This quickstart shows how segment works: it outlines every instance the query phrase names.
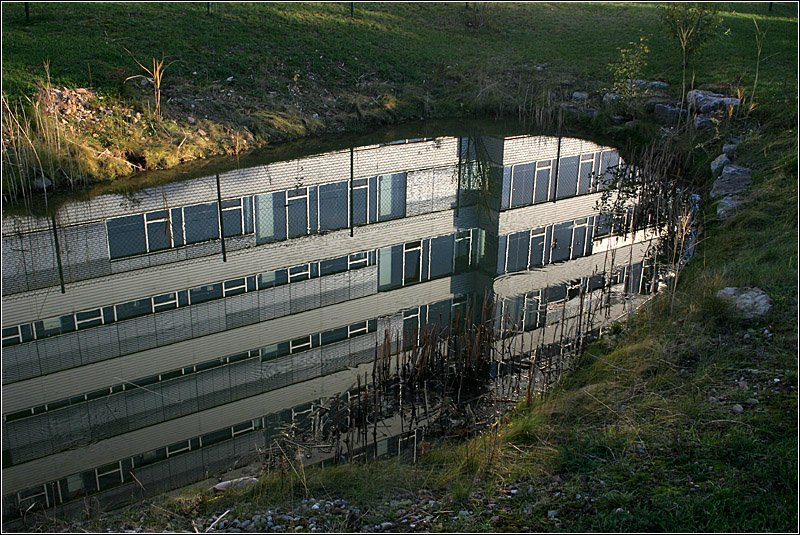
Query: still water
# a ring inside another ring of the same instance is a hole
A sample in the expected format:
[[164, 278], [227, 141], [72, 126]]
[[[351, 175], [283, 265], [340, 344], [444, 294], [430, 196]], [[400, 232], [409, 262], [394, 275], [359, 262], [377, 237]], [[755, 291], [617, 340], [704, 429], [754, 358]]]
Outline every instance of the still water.
[[7, 213], [3, 220], [3, 513], [6, 519], [57, 505], [61, 512], [82, 511], [86, 496], [106, 507], [204, 479], [259, 457], [268, 462], [279, 444], [310, 462], [337, 462], [404, 452], [415, 458], [422, 440], [474, 430], [522, 397], [539, 394], [566, 372], [583, 344], [598, 335], [602, 326], [634, 309], [658, 284], [652, 253], [658, 235], [652, 220], [637, 219], [633, 202], [611, 216], [601, 210], [614, 177], [627, 168], [616, 149], [585, 140], [560, 136], [503, 135], [492, 132], [479, 135], [426, 135], [358, 144], [292, 157], [229, 161], [216, 172], [209, 166], [179, 180], [155, 180], [155, 185], [68, 201], [45, 215]]

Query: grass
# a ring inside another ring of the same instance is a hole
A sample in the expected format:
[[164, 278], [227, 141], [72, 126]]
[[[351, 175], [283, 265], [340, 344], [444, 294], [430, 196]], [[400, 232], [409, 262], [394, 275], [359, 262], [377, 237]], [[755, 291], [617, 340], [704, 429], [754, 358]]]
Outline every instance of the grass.
[[[493, 493], [511, 481], [530, 485], [534, 492], [490, 522], [485, 518], [441, 524], [435, 530], [532, 531], [795, 531], [797, 527], [797, 6], [789, 3], [719, 4], [729, 34], [708, 44], [694, 65], [696, 86], [735, 94], [736, 87], [752, 88], [757, 56], [753, 18], [766, 33], [758, 77], [758, 107], [718, 123], [710, 134], [682, 136], [678, 145], [688, 158], [687, 173], [705, 193], [711, 188], [708, 165], [732, 134], [743, 138], [734, 160], [753, 169], [754, 185], [743, 211], [727, 222], [716, 221], [714, 205], [706, 201], [702, 219], [703, 233], [694, 259], [681, 275], [672, 310], [667, 299], [657, 299], [612, 335], [589, 346], [578, 369], [545, 398], [521, 407], [490, 432], [463, 443], [432, 449], [415, 466], [392, 460], [365, 465], [307, 469], [304, 476], [267, 474], [254, 490], [213, 497], [204, 493], [187, 493], [92, 521], [100, 528], [132, 521], [146, 527], [192, 529], [187, 519], [226, 509], [291, 504], [306, 495], [341, 497], [375, 509], [391, 498], [426, 491], [455, 506], [473, 504], [476, 492]], [[669, 81], [679, 92], [680, 50], [661, 30], [656, 4], [469, 4], [357, 4], [353, 20], [347, 4], [214, 4], [211, 18], [202, 4], [31, 4], [31, 25], [25, 25], [21, 3], [3, 5], [3, 91], [8, 100], [32, 94], [43, 79], [40, 65], [49, 58], [54, 86], [93, 86], [100, 96], [144, 114], [149, 90], [121, 83], [137, 70], [123, 46], [139, 58], [166, 57], [178, 60], [165, 75], [164, 123], [154, 124], [153, 131], [193, 132], [208, 128], [209, 155], [238, 131], [251, 147], [272, 140], [419, 117], [515, 114], [526, 88], [555, 86], [568, 79], [572, 88], [598, 91], [612, 85], [606, 65], [617, 58], [617, 49], [646, 34], [651, 51], [644, 77]], [[757, 286], [768, 292], [776, 306], [763, 320], [747, 323], [714, 296], [724, 286]], [[630, 128], [600, 126], [602, 133], [623, 144], [633, 137]], [[649, 143], [659, 128], [642, 118], [638, 139]], [[168, 143], [161, 154], [145, 157], [172, 166]], [[185, 117], [199, 109], [209, 118], [191, 125]], [[103, 143], [123, 143], [112, 132]]]

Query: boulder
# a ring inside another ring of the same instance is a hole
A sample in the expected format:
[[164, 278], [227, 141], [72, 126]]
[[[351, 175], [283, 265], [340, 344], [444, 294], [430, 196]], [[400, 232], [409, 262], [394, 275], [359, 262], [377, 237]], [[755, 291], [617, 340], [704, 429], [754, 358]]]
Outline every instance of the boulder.
[[738, 143], [728, 143], [723, 145], [722, 152], [730, 157], [733, 155], [738, 145]]
[[575, 91], [572, 95], [572, 99], [575, 101], [579, 101], [583, 102], [588, 100], [589, 96], [588, 92], [580, 91]]
[[688, 114], [687, 110], [682, 110], [678, 107], [668, 104], [655, 104], [653, 111], [656, 120], [662, 124], [669, 125], [677, 124], [682, 117], [686, 117]]
[[230, 488], [242, 488], [250, 486], [256, 484], [258, 481], [258, 479], [254, 477], [243, 477], [235, 479], [220, 482], [212, 487], [212, 490], [219, 492], [222, 492]]
[[603, 104], [612, 104], [619, 101], [623, 98], [622, 94], [614, 92], [608, 92], [603, 97]]
[[686, 97], [689, 107], [701, 113], [706, 113], [729, 106], [737, 106], [741, 103], [737, 97], [726, 97], [721, 94], [700, 90], [692, 90], [687, 93]]
[[729, 219], [731, 217], [738, 211], [738, 208], [741, 203], [741, 198], [737, 195], [726, 195], [720, 199], [716, 209], [717, 213], [717, 218], [721, 220]]
[[710, 195], [713, 200], [728, 195], [734, 195], [740, 193], [749, 186], [752, 180], [749, 168], [742, 167], [732, 164], [726, 164], [723, 169], [720, 177], [715, 180]]
[[765, 292], [759, 288], [755, 287], [726, 287], [717, 292], [717, 297], [730, 303], [739, 311], [743, 318], [748, 319], [755, 319], [764, 316], [773, 307], [773, 302]]
[[703, 130], [711, 128], [713, 126], [713, 122], [710, 117], [703, 115], [696, 115], [694, 119], [694, 125], [695, 129], [699, 130]]
[[34, 189], [38, 191], [43, 191], [47, 189], [47, 188], [51, 188], [53, 184], [51, 180], [47, 178], [42, 176], [35, 179], [32, 184]]
[[716, 177], [721, 174], [725, 166], [731, 163], [731, 161], [726, 154], [723, 153], [713, 160], [710, 165], [712, 176]]

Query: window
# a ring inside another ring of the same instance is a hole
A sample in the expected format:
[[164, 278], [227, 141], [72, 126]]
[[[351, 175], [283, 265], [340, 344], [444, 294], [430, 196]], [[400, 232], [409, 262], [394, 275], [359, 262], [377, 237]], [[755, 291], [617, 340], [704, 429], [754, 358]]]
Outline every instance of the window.
[[133, 318], [153, 313], [151, 298], [146, 298], [116, 305], [116, 319], [119, 321]]
[[2, 347], [5, 347], [21, 343], [21, 335], [19, 326], [13, 326], [15, 327], [3, 328], [2, 331]]
[[571, 257], [576, 258], [591, 254], [591, 244], [590, 239], [587, 247], [587, 241], [586, 237], [587, 229], [587, 220], [585, 217], [584, 219], [576, 220], [574, 224]]
[[602, 190], [607, 188], [614, 178], [617, 166], [622, 162], [617, 151], [610, 150], [601, 152], [600, 163], [598, 170], [599, 175], [597, 178], [597, 182], [595, 185], [596, 190]]
[[224, 282], [224, 296], [227, 297], [241, 294], [246, 292], [246, 285], [245, 278], [238, 278], [240, 279], [235, 279]]
[[95, 470], [97, 481], [97, 489], [101, 491], [121, 484], [123, 480], [121, 463], [119, 461], [96, 468]]
[[184, 207], [183, 211], [185, 232], [185, 240], [187, 244], [197, 243], [217, 239], [219, 238], [219, 218], [217, 202], [207, 203]]
[[511, 198], [510, 207], [516, 207], [530, 205], [533, 199], [534, 185], [535, 163], [529, 163], [527, 164], [520, 164], [513, 167], [512, 179]]
[[96, 310], [86, 311], [76, 313], [76, 319], [77, 329], [80, 330], [96, 326], [102, 325], [103, 323], [102, 313], [101, 309], [94, 309]]
[[422, 243], [419, 241], [404, 244], [404, 248], [403, 285], [407, 285], [415, 283], [421, 282], [422, 268]]
[[327, 184], [319, 186], [319, 231], [331, 231], [348, 227], [348, 216], [349, 196], [348, 185], [346, 181], [331, 184]]
[[41, 485], [18, 493], [19, 507], [24, 511], [35, 508], [33, 507], [37, 504], [45, 508], [49, 507], [49, 500], [47, 494], [45, 485]]
[[145, 233], [144, 220], [141, 214], [136, 215], [113, 218], [106, 221], [106, 226], [108, 238], [110, 258], [113, 259], [145, 253], [147, 252], [147, 246], [145, 238]]
[[351, 270], [358, 269], [370, 265], [369, 256], [368, 252], [363, 252], [359, 253], [354, 253], [350, 255], [348, 259], [348, 269]]
[[523, 328], [527, 331], [541, 327], [544, 319], [540, 312], [540, 301], [538, 292], [536, 292], [527, 294], [525, 300], [524, 323]]
[[231, 427], [232, 436], [236, 437], [235, 436], [255, 430], [255, 420], [250, 421], [246, 422]]
[[288, 283], [288, 270], [284, 269], [280, 270], [260, 273], [257, 278], [258, 282], [258, 289], [260, 290], [282, 285]]
[[83, 476], [80, 472], [69, 476], [67, 478], [60, 480], [60, 492], [62, 501], [66, 501], [84, 495], [86, 492]]
[[255, 196], [255, 224], [256, 242], [259, 244], [285, 240], [286, 236], [286, 195], [284, 191]]
[[173, 309], [178, 307], [178, 302], [176, 292], [173, 292], [153, 297], [153, 305], [154, 312], [158, 312]]
[[553, 229], [553, 235], [551, 249], [551, 262], [555, 263], [569, 259], [570, 255], [570, 250], [572, 239], [572, 221], [556, 225]]
[[244, 234], [244, 223], [242, 203], [242, 199], [222, 200], [222, 221], [225, 238]]
[[[432, 279], [448, 275], [453, 272], [454, 234], [438, 237], [430, 239], [430, 278]], [[467, 244], [467, 252], [469, 247]]]
[[363, 322], [359, 323], [348, 326], [348, 337], [352, 337], [356, 336], [360, 334], [366, 334], [368, 331], [368, 327], [367, 320]]
[[557, 180], [557, 184], [556, 199], [560, 199], [575, 196], [577, 191], [577, 187], [580, 156], [570, 156], [561, 158], [559, 165], [559, 170]]
[[529, 268], [537, 267], [541, 267], [544, 265], [546, 256], [545, 243], [546, 243], [545, 228], [542, 228], [531, 231], [530, 249]]
[[347, 256], [321, 261], [319, 267], [321, 276], [329, 275], [343, 272], [348, 270], [349, 264]]
[[133, 467], [140, 467], [164, 460], [167, 458], [167, 448], [158, 448], [133, 457]]
[[512, 186], [512, 166], [507, 166], [502, 169], [502, 173], [501, 202], [501, 210], [507, 209], [510, 205], [510, 201]]
[[190, 451], [191, 449], [190, 440], [184, 440], [171, 445], [167, 446], [166, 450], [166, 454], [167, 458], [175, 456]]
[[352, 181], [352, 196], [351, 217], [353, 226], [365, 225], [368, 221], [368, 206], [369, 188], [367, 179], [358, 179]]
[[469, 270], [471, 263], [472, 233], [471, 229], [466, 231], [459, 231], [456, 236], [455, 245], [455, 272], [460, 273]]
[[289, 281], [290, 283], [302, 281], [311, 278], [311, 269], [310, 264], [304, 264], [302, 265], [293, 267], [289, 269]]
[[223, 297], [222, 290], [222, 283], [215, 283], [217, 284], [208, 285], [190, 289], [189, 291], [190, 297], [190, 303], [194, 305]]
[[382, 175], [378, 177], [378, 199], [379, 203], [378, 210], [378, 220], [383, 221], [405, 217], [406, 197], [406, 173], [397, 173], [389, 175]]
[[404, 249], [403, 245], [387, 247], [379, 249], [378, 265], [379, 290], [384, 291], [396, 288], [401, 287], [403, 283], [403, 271]]
[[145, 214], [147, 237], [147, 248], [148, 252], [152, 252], [167, 249], [171, 247], [172, 243], [171, 227], [167, 210], [163, 210]]
[[75, 329], [75, 320], [74, 316], [70, 314], [65, 316], [49, 318], [40, 321], [34, 322], [34, 324], [37, 339], [53, 336], [74, 331]]
[[298, 188], [287, 192], [287, 234], [289, 238], [293, 238], [307, 235], [310, 230], [308, 214], [309, 205], [308, 188]]
[[550, 182], [552, 170], [552, 160], [538, 161], [536, 167], [535, 185], [534, 204], [544, 202], [551, 198], [550, 191]]
[[312, 338], [309, 334], [309, 336], [293, 340], [289, 342], [289, 350], [291, 354], [307, 350], [312, 348]]
[[596, 157], [599, 158], [599, 154], [592, 153], [588, 154], [581, 155], [579, 174], [578, 187], [578, 195], [588, 193], [591, 189], [591, 185], [594, 170], [594, 166]]
[[525, 232], [515, 233], [508, 236], [508, 250], [506, 268], [506, 272], [523, 271], [527, 269], [529, 257], [529, 249], [530, 233], [526, 230]]
[[321, 345], [326, 345], [342, 341], [347, 339], [349, 334], [349, 326], [339, 328], [326, 331], [321, 333]]
[[418, 341], [420, 322], [420, 309], [416, 308], [404, 312], [403, 329], [403, 349], [406, 350], [410, 349], [416, 345]]

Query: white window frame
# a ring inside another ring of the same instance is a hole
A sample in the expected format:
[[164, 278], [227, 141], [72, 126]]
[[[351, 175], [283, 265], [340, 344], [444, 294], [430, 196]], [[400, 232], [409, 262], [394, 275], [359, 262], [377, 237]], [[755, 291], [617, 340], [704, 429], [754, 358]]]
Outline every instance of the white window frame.
[[118, 468], [101, 473], [99, 472], [99, 468], [94, 468], [96, 488], [98, 492], [107, 489], [101, 489], [99, 481], [100, 477], [119, 472], [119, 482], [123, 484], [124, 480], [122, 469], [121, 461], [116, 461], [117, 467]]
[[[537, 161], [534, 170], [534, 186], [532, 204], [535, 204], [536, 195], [538, 191], [538, 174], [540, 170], [548, 170], [547, 191], [546, 199], [549, 199], [549, 194], [553, 176], [553, 167], [552, 163], [553, 159], [549, 159], [547, 160]], [[509, 201], [509, 207], [510, 205], [510, 199]]]
[[[2, 335], [2, 342], [5, 342], [7, 340], [12, 340], [17, 339], [17, 344], [21, 344], [22, 342], [21, 329], [21, 325], [15, 325], [17, 326], [8, 327], [16, 330], [16, 334], [8, 335]], [[32, 328], [32, 331], [34, 331], [34, 340], [35, 338], [35, 329]]]
[[[304, 264], [293, 266], [287, 269], [287, 279], [288, 283], [301, 282], [305, 280], [309, 280], [312, 278], [311, 274], [310, 263], [306, 263], [308, 264]], [[296, 268], [303, 268], [306, 270], [296, 273], [292, 274], [292, 269]], [[293, 280], [293, 277], [300, 277], [304, 275], [307, 275], [307, 278], [298, 280]]]
[[[153, 313], [157, 313], [166, 310], [172, 310], [180, 306], [178, 302], [177, 291], [169, 292], [155, 296], [151, 297]], [[155, 298], [164, 296], [172, 294], [173, 299], [156, 304]], [[162, 310], [157, 310], [156, 307], [159, 307], [172, 304], [176, 304], [174, 308], [166, 308]]]
[[[46, 484], [41, 485], [27, 490], [30, 491], [37, 490], [41, 488], [43, 492], [28, 495], [23, 498], [22, 495], [27, 491], [21, 491], [17, 493], [18, 502], [21, 509], [23, 507], [30, 508], [35, 502], [36, 504], [35, 498], [43, 495], [45, 498], [45, 508], [48, 508], [50, 505], [50, 501], [47, 493]], [[23, 505], [23, 501], [28, 501], [32, 499], [32, 502], [26, 506]]]
[[[151, 251], [149, 241], [149, 233], [148, 231], [150, 223], [155, 223], [166, 222], [168, 234], [168, 242], [169, 244], [165, 250], [174, 248], [174, 240], [171, 222], [171, 213], [170, 209], [166, 208], [161, 210], [156, 210], [142, 214], [145, 226], [144, 228], [146, 248], [146, 254], [148, 254], [162, 251], [163, 250], [155, 251]], [[148, 220], [147, 215], [160, 211], [166, 211], [166, 217], [150, 220]], [[183, 216], [182, 221], [183, 223]]]
[[180, 442], [186, 442], [185, 447], [181, 446], [180, 448], [173, 451], [169, 450], [171, 446], [166, 446], [166, 457], [169, 458], [191, 450], [191, 441], [192, 440], [188, 439]]
[[[306, 211], [306, 235], [311, 234], [310, 219], [309, 214], [310, 210], [309, 191], [309, 186], [303, 186], [285, 191], [285, 209], [286, 239], [294, 239], [289, 236], [289, 200], [305, 199]], [[304, 191], [304, 193], [295, 194], [291, 194], [291, 192], [297, 190]]]
[[[224, 212], [239, 210], [239, 219], [243, 233], [229, 236], [231, 238], [235, 236], [244, 235], [248, 234], [246, 231], [244, 216], [244, 197], [236, 197], [238, 198], [227, 199], [223, 199], [223, 203], [227, 201], [238, 201], [239, 202], [238, 206], [234, 206], [221, 208], [222, 213], [221, 217], [224, 217]], [[222, 236], [221, 231], [220, 234]]]
[[[232, 438], [242, 434], [250, 432], [255, 430], [255, 424], [253, 419], [248, 422], [243, 423], [237, 425], [231, 426], [231, 432]], [[241, 429], [237, 430], [236, 428], [240, 426], [246, 426]]]
[[[245, 290], [241, 293], [247, 293], [247, 276], [235, 279], [231, 279], [223, 282], [222, 286], [223, 294], [223, 298], [229, 297], [229, 293], [239, 289]], [[229, 283], [232, 284], [239, 280], [243, 281], [240, 285], [232, 286], [228, 287]]]
[[[290, 354], [294, 354], [302, 351], [306, 351], [312, 349], [312, 340], [311, 335], [307, 335], [308, 342], [300, 342], [297, 340], [293, 340], [289, 341], [289, 350]], [[298, 341], [297, 345], [294, 344]]]
[[[406, 253], [417, 250], [419, 251], [419, 280], [413, 282], [418, 283], [422, 282], [423, 276], [423, 264], [422, 266], [423, 249], [422, 245], [425, 240], [418, 240], [418, 241], [403, 243], [402, 280], [402, 285], [403, 287], [407, 285], [406, 278]], [[413, 243], [419, 243], [419, 246], [408, 246]]]
[[[364, 252], [359, 252], [348, 255], [348, 270], [358, 269], [369, 266], [369, 256], [368, 251], [362, 251]], [[364, 258], [353, 260], [354, 255], [364, 255]]]

